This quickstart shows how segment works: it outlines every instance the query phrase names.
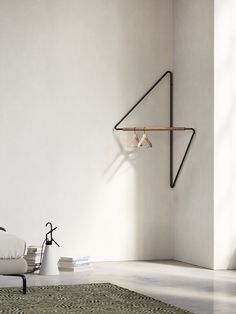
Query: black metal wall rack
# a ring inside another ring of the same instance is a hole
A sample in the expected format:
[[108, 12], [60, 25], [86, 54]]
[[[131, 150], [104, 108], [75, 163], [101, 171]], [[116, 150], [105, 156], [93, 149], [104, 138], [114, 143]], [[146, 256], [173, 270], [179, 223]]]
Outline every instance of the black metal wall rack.
[[[120, 131], [149, 131], [156, 132], [161, 131], [166, 131], [170, 132], [170, 137], [169, 141], [170, 145], [170, 187], [173, 188], [175, 187], [177, 180], [179, 176], [193, 140], [194, 136], [196, 132], [194, 128], [190, 127], [175, 127], [174, 124], [173, 100], [173, 73], [170, 71], [166, 71], [152, 86], [137, 102], [120, 120], [115, 126], [113, 130]], [[169, 75], [170, 90], [169, 88], [170, 98], [170, 106], [169, 127], [120, 127], [120, 125], [133, 111], [144, 99], [163, 79]], [[173, 139], [174, 141], [173, 132], [177, 131], [191, 131], [191, 136], [178, 169], [174, 177], [173, 156], [174, 152], [173, 147]]]

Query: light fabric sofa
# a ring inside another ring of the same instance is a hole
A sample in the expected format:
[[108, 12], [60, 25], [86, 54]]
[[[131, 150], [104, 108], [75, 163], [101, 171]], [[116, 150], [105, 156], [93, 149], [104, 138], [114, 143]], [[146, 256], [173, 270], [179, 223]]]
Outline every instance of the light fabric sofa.
[[17, 276], [22, 278], [23, 282], [23, 294], [26, 294], [26, 278], [24, 274], [27, 270], [27, 264], [24, 258], [25, 251], [26, 245], [25, 241], [13, 235], [7, 233], [3, 227], [0, 227], [0, 275], [11, 276]]

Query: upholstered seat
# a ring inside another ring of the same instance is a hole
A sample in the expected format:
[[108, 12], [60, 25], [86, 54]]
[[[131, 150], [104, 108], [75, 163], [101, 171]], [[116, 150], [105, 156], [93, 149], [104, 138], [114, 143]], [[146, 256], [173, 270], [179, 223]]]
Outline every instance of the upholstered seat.
[[25, 251], [26, 245], [25, 241], [13, 235], [6, 233], [4, 228], [0, 226], [0, 275], [11, 276], [20, 276], [23, 280], [23, 293], [26, 294], [26, 279], [24, 275], [27, 269], [27, 264], [24, 258]]

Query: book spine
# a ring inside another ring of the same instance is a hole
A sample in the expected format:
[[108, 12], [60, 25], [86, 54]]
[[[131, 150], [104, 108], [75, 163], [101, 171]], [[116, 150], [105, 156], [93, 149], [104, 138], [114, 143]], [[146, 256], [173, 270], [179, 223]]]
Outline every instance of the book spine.
[[87, 260], [81, 261], [74, 262], [76, 261], [70, 262], [58, 260], [60, 261], [58, 262], [59, 264], [72, 265], [74, 266], [86, 264], [91, 263]]
[[90, 257], [89, 256], [86, 256], [82, 257], [62, 257], [61, 256], [60, 261], [67, 262], [75, 262], [84, 261], [88, 261]]
[[27, 254], [33, 254], [31, 255], [36, 254], [41, 254], [42, 251], [41, 250], [35, 251], [27, 250]]
[[58, 263], [58, 267], [67, 268], [82, 268], [87, 266], [91, 266], [90, 265], [89, 261], [88, 263], [76, 264], [72, 264], [74, 265], [67, 263]]
[[81, 272], [90, 270], [94, 269], [90, 266], [82, 268], [70, 268], [60, 267], [58, 268], [60, 272]]

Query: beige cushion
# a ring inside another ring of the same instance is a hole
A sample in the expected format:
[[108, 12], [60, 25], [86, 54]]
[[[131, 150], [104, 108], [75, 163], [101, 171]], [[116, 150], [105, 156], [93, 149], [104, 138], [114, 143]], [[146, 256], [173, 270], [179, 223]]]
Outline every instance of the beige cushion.
[[22, 274], [26, 272], [27, 268], [27, 264], [24, 258], [21, 258], [17, 259], [8, 259], [0, 260], [0, 275], [9, 274], [9, 275], [14, 274]]
[[25, 252], [26, 246], [26, 245], [25, 241], [19, 238], [14, 235], [9, 234], [6, 232], [0, 231], [0, 259], [11, 259], [11, 258], [15, 259], [23, 257]]

